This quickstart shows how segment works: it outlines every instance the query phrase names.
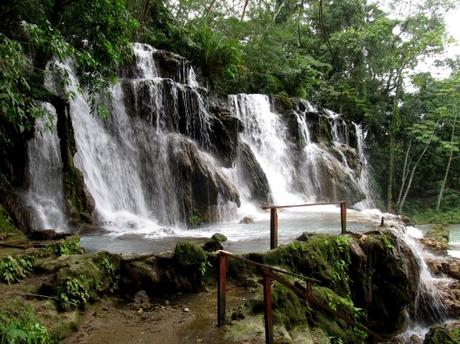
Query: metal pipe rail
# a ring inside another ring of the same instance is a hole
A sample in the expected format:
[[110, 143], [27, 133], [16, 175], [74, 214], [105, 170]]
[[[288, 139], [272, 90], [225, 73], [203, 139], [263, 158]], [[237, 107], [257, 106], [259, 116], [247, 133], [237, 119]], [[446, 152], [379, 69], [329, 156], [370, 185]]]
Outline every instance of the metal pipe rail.
[[279, 205], [263, 206], [262, 209], [270, 209], [270, 249], [275, 249], [278, 245], [278, 223], [279, 225], [278, 216], [278, 209], [301, 207], [315, 206], [320, 205], [335, 205], [339, 204], [340, 206], [341, 232], [341, 234], [346, 234], [346, 229], [347, 207], [345, 201], [341, 201], [339, 202], [324, 202], [312, 203], [293, 205]]
[[[262, 270], [262, 279], [264, 302], [264, 315], [266, 344], [273, 344], [273, 323], [272, 300], [271, 286], [273, 281], [280, 283], [285, 287], [293, 291], [303, 305], [313, 308], [314, 307], [341, 319], [349, 325], [356, 326], [381, 342], [381, 336], [372, 331], [364, 325], [357, 323], [355, 319], [343, 316], [326, 304], [313, 296], [313, 282], [321, 282], [316, 279], [304, 276], [300, 276], [296, 274], [263, 264], [236, 255], [226, 251], [221, 250], [219, 253], [219, 270], [217, 296], [218, 307], [217, 311], [218, 323], [218, 327], [225, 326], [226, 308], [226, 287], [228, 267], [228, 258], [242, 261], [255, 266]], [[305, 287], [297, 282], [293, 284], [277, 273], [287, 274], [302, 279], [306, 282]]]
[[[272, 281], [276, 281], [294, 292], [298, 296], [303, 294], [308, 305], [312, 300], [312, 284], [319, 281], [313, 278], [302, 276], [286, 271], [250, 260], [225, 251], [220, 250], [219, 253], [219, 271], [217, 296], [218, 308], [217, 314], [218, 318], [218, 327], [225, 326], [226, 306], [226, 286], [228, 267], [228, 258], [242, 261], [246, 263], [254, 265], [262, 270], [262, 280], [264, 300], [265, 330], [266, 344], [273, 344], [273, 324], [272, 301], [271, 287]], [[303, 279], [306, 282], [305, 289], [297, 284], [292, 284], [277, 273], [285, 274]]]

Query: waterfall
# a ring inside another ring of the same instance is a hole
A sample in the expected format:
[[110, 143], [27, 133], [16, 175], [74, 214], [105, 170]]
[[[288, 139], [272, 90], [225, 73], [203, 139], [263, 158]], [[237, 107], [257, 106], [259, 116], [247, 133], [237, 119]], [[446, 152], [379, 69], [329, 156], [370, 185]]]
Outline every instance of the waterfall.
[[58, 231], [64, 231], [68, 230], [64, 206], [62, 171], [62, 163], [56, 124], [57, 123], [56, 112], [53, 106], [48, 103], [43, 103], [42, 107], [46, 114], [38, 119], [35, 124], [34, 138], [29, 141], [27, 145], [27, 152], [28, 160], [27, 169], [30, 179], [30, 183], [29, 188], [25, 196], [26, 202], [35, 210], [36, 216], [35, 230], [48, 229], [54, 229]]
[[375, 208], [374, 193], [371, 182], [370, 173], [370, 168], [365, 150], [365, 139], [367, 135], [367, 132], [364, 132], [360, 124], [353, 123], [355, 130], [357, 142], [357, 149], [360, 162], [361, 160], [362, 166], [358, 181], [361, 188], [367, 196], [364, 200], [356, 204], [355, 207], [359, 209]]
[[[347, 124], [340, 115], [328, 110], [324, 110], [325, 116], [321, 113], [307, 101], [300, 101], [298, 108], [293, 110], [291, 114], [283, 115], [276, 112], [269, 96], [257, 94], [241, 94], [229, 96], [229, 103], [233, 112], [243, 123], [243, 131], [240, 135], [240, 141], [249, 146], [258, 163], [267, 177], [274, 203], [284, 203], [291, 204], [304, 201], [336, 201], [349, 198], [352, 204], [353, 196], [360, 193], [367, 195], [368, 188], [363, 188], [365, 181], [361, 185], [360, 180], [368, 175], [368, 166], [364, 151], [361, 146], [360, 155], [348, 147], [350, 133]], [[319, 121], [324, 116], [331, 129], [332, 143], [323, 139], [314, 141], [308, 115], [313, 113]], [[349, 166], [350, 156], [355, 156], [359, 163], [366, 172], [361, 171], [361, 176]], [[239, 185], [244, 191], [248, 188], [240, 181]], [[296, 131], [292, 131], [292, 126], [296, 126]]]
[[[70, 60], [63, 63], [55, 62], [49, 67], [59, 70], [68, 76], [65, 93], [74, 94], [70, 101], [70, 115], [74, 133], [77, 152], [74, 158], [76, 167], [82, 172], [86, 187], [94, 199], [96, 211], [100, 224], [114, 234], [135, 233], [156, 237], [172, 234], [171, 229], [185, 227], [187, 212], [193, 211], [193, 197], [189, 200], [186, 208], [185, 199], [191, 191], [180, 185], [182, 177], [177, 167], [195, 168], [194, 164], [201, 163], [202, 170], [219, 189], [217, 195], [210, 196], [207, 216], [214, 220], [228, 219], [235, 207], [232, 187], [218, 161], [206, 153], [211, 144], [211, 118], [207, 109], [206, 91], [197, 82], [193, 68], [182, 58], [175, 55], [168, 55], [167, 63], [176, 62], [179, 68], [171, 68], [170, 72], [178, 69], [178, 73], [164, 75], [157, 62], [159, 51], [147, 45], [136, 43], [134, 47], [135, 64], [123, 72], [123, 78], [110, 89], [112, 96], [107, 105], [110, 115], [106, 120], [92, 114], [87, 95], [79, 90], [79, 83]], [[47, 88], [58, 94], [64, 93], [60, 87], [59, 78], [47, 80]], [[198, 178], [198, 183], [206, 183]]]
[[294, 180], [293, 179], [294, 170], [290, 155], [290, 148], [286, 142], [287, 128], [278, 115], [272, 111], [268, 95], [256, 94], [240, 94], [229, 96], [229, 102], [234, 114], [242, 121], [244, 128], [243, 132], [240, 137], [243, 142], [249, 145], [256, 158], [266, 175], [272, 194], [274, 202], [280, 204], [290, 204], [302, 202], [303, 198], [300, 194], [296, 194], [293, 189]]
[[[363, 166], [367, 167], [361, 133], [357, 152], [346, 144], [350, 142], [348, 124], [340, 115], [327, 110], [319, 110], [306, 101], [299, 101], [290, 114], [281, 114], [269, 96], [258, 94], [229, 95], [230, 114], [216, 114], [208, 99], [207, 90], [199, 85], [195, 72], [189, 62], [180, 56], [153, 48], [147, 44], [134, 43], [134, 62], [122, 69], [120, 81], [110, 88], [111, 98], [105, 101], [109, 112], [108, 118], [104, 119], [92, 114], [88, 95], [81, 89], [71, 61], [59, 62], [54, 61], [48, 67], [51, 72], [46, 85], [51, 92], [61, 96], [70, 93], [70, 117], [76, 145], [75, 165], [82, 173], [86, 188], [94, 199], [97, 222], [113, 234], [134, 233], [160, 237], [185, 226], [191, 215], [198, 211], [209, 221], [235, 219], [235, 207], [243, 201], [243, 206], [254, 211], [262, 203], [302, 203], [308, 201], [335, 201], [347, 199], [351, 204], [357, 202], [365, 190], [367, 174], [359, 173], [357, 159], [364, 161]], [[230, 128], [238, 139], [230, 142], [232, 148], [238, 146], [234, 168], [223, 167], [220, 135]], [[318, 138], [318, 122], [329, 125], [330, 139]], [[227, 119], [218, 116], [233, 116], [234, 126], [216, 131]], [[235, 132], [240, 121], [244, 130], [239, 135]], [[55, 204], [64, 204], [62, 191]], [[40, 200], [33, 207], [39, 212]], [[52, 228], [63, 224], [49, 223]], [[67, 76], [63, 86], [62, 74]]]

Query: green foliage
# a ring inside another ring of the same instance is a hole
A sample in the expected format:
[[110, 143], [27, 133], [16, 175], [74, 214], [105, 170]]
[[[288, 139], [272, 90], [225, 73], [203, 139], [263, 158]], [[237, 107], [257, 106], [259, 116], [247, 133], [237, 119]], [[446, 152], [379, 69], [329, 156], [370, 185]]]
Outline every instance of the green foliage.
[[118, 267], [113, 260], [112, 256], [111, 255], [102, 253], [102, 257], [100, 261], [100, 264], [102, 267], [108, 280], [108, 285], [107, 287], [109, 292], [112, 293], [118, 290], [119, 286], [120, 276]]
[[15, 229], [10, 217], [8, 215], [4, 208], [0, 205], [0, 234], [1, 232], [6, 233], [10, 233], [14, 231]]
[[393, 252], [394, 246], [395, 248], [393, 240], [388, 236], [384, 234], [382, 234], [381, 238], [386, 250], [390, 253]]
[[434, 208], [435, 201], [434, 197], [421, 197], [418, 199], [412, 199], [408, 204], [404, 210], [404, 213], [412, 220], [410, 221], [416, 224], [455, 224], [460, 223], [460, 212], [457, 210], [460, 209], [460, 193], [453, 190], [447, 190], [439, 211]]
[[193, 209], [188, 222], [192, 227], [196, 227], [200, 226], [203, 222], [203, 220], [199, 210], [197, 209]]
[[32, 270], [32, 263], [33, 259], [29, 256], [25, 256], [17, 257], [8, 256], [0, 259], [0, 280], [9, 284], [13, 283], [18, 282], [27, 276]]
[[185, 267], [190, 266], [200, 266], [200, 264], [206, 260], [206, 253], [198, 244], [191, 242], [186, 241], [177, 243], [175, 248], [174, 257], [178, 264]]
[[212, 265], [208, 258], [208, 256], [201, 246], [197, 244], [192, 242], [185, 241], [177, 243], [174, 254], [174, 258], [180, 268], [181, 267], [193, 279], [196, 286], [203, 286], [206, 277], [211, 270], [212, 272]]
[[35, 317], [31, 309], [24, 309], [19, 305], [13, 310], [4, 310], [0, 311], [0, 344], [51, 344], [53, 341], [50, 336], [46, 327], [39, 322]]
[[[17, 141], [25, 140], [31, 132], [35, 119], [45, 113], [38, 104], [44, 101], [52, 101], [56, 97], [44, 88], [44, 80], [47, 73], [45, 64], [53, 58], [63, 61], [68, 58], [72, 59], [83, 84], [88, 90], [92, 110], [103, 115], [107, 113], [104, 104], [110, 82], [114, 80], [120, 66], [131, 58], [131, 44], [137, 24], [126, 9], [124, 0], [101, 0], [61, 1], [30, 0], [32, 1], [5, 1], [0, 6], [0, 82], [0, 157], [8, 163], [11, 159], [12, 150]], [[6, 175], [6, 180], [11, 179], [10, 170], [1, 165], [0, 175]]]
[[68, 279], [63, 285], [60, 285], [57, 291], [57, 296], [59, 300], [58, 306], [62, 309], [67, 309], [71, 305], [76, 307], [83, 308], [90, 298], [90, 292], [85, 288], [84, 283], [77, 278], [72, 279]]
[[51, 245], [51, 248], [54, 254], [58, 256], [67, 255], [77, 254], [81, 254], [82, 251], [80, 245], [80, 237], [75, 235], [71, 235], [73, 236], [68, 237], [65, 239]]

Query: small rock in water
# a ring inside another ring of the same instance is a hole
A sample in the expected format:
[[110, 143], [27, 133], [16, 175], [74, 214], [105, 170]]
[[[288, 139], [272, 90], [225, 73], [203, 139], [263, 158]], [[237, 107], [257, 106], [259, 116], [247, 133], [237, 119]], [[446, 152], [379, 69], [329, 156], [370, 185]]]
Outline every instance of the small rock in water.
[[183, 312], [187, 313], [190, 312], [190, 309], [186, 307], [183, 309]]
[[254, 218], [249, 216], [244, 217], [239, 223], [242, 224], [250, 224], [254, 223]]
[[216, 233], [212, 235], [211, 239], [218, 242], [223, 242], [227, 241], [227, 237], [224, 235], [220, 233]]

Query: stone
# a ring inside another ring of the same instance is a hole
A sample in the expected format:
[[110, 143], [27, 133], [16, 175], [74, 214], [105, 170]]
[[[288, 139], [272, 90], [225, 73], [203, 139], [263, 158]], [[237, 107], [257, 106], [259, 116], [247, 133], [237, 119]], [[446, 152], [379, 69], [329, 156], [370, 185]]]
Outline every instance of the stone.
[[44, 229], [42, 230], [35, 230], [30, 233], [30, 238], [33, 240], [58, 240], [63, 239], [73, 234], [69, 233], [63, 233], [57, 232], [53, 229]]
[[212, 239], [208, 239], [203, 245], [203, 249], [208, 252], [212, 252], [220, 250], [223, 250], [224, 247], [223, 246], [219, 241]]
[[240, 200], [238, 190], [226, 176], [202, 157], [196, 145], [192, 142], [183, 138], [177, 138], [177, 141], [171, 143], [171, 163], [176, 167], [174, 177], [178, 195], [184, 208], [185, 220], [188, 224], [194, 226], [215, 221], [219, 216], [219, 207], [222, 201], [234, 202], [235, 206], [240, 205]]
[[245, 180], [250, 192], [250, 196], [252, 200], [265, 204], [272, 203], [272, 198], [269, 184], [265, 173], [257, 161], [250, 147], [245, 142], [240, 142], [238, 146], [238, 155], [236, 163], [237, 164], [238, 178], [242, 180]]
[[436, 325], [432, 327], [431, 327], [429, 332], [427, 333], [423, 342], [423, 344], [458, 344], [458, 342], [452, 338], [452, 337], [446, 327], [440, 325]]
[[254, 223], [254, 218], [249, 216], [244, 217], [242, 220], [241, 219], [239, 223], [242, 224], [250, 224]]
[[227, 237], [224, 235], [220, 233], [216, 233], [212, 235], [211, 239], [212, 239], [219, 242], [223, 242], [227, 241]]

